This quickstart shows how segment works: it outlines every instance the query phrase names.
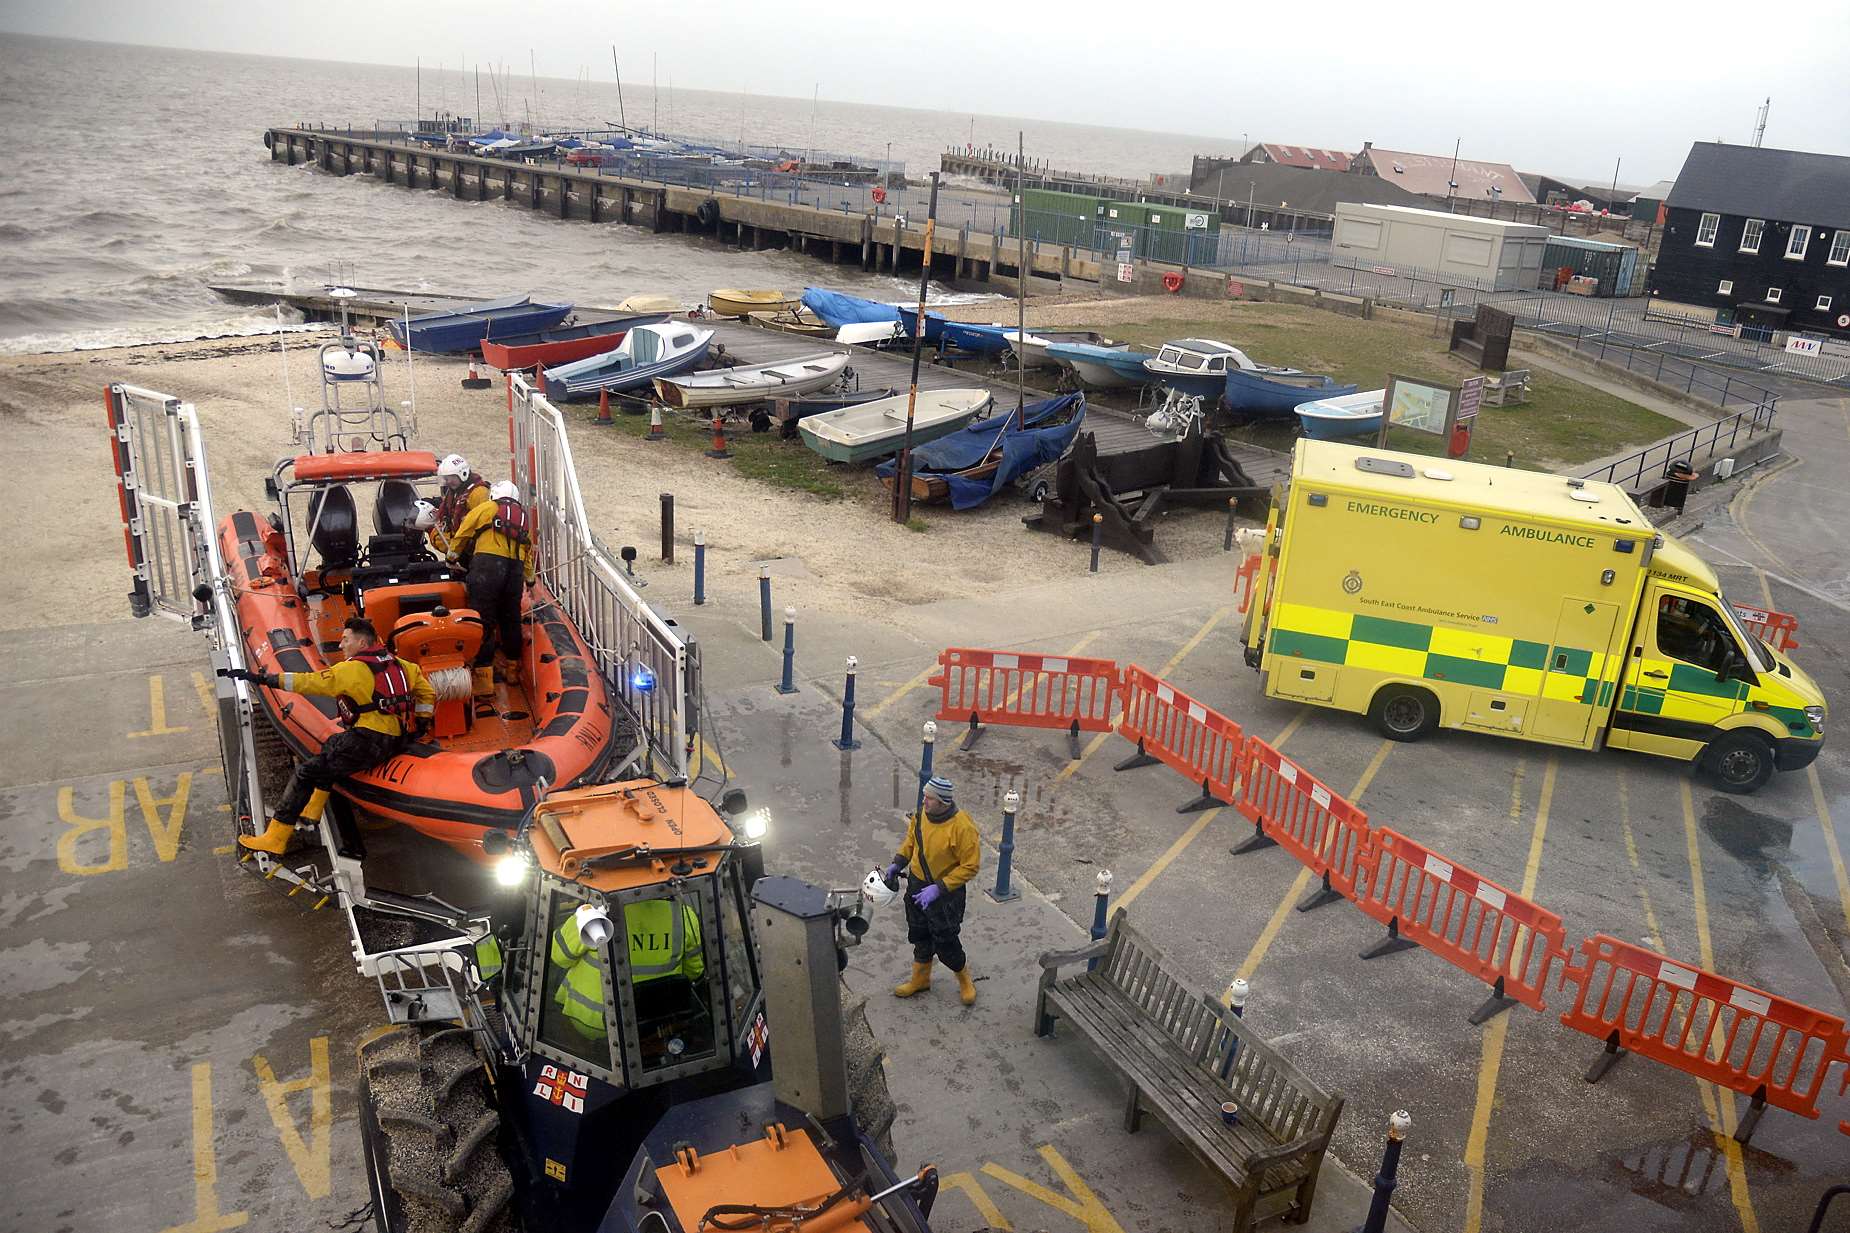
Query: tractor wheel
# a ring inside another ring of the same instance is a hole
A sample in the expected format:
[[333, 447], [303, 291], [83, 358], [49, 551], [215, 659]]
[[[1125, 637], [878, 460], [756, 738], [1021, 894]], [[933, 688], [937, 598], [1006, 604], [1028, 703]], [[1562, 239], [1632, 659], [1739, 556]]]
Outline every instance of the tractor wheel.
[[463, 1027], [401, 1025], [363, 1045], [360, 1052], [360, 1099], [363, 1146], [377, 1229], [382, 1233], [512, 1233], [517, 1227], [512, 1176], [499, 1148], [500, 1125], [473, 1033]]
[[847, 998], [843, 1005], [844, 1053], [848, 1070], [850, 1109], [857, 1123], [890, 1164], [895, 1160], [891, 1132], [897, 1109], [890, 1094], [885, 1069], [885, 1053], [867, 1020], [866, 997], [857, 995]]
[[294, 769], [295, 757], [266, 711], [260, 706], [253, 709], [252, 732], [258, 778], [266, 802], [273, 803], [280, 798]]

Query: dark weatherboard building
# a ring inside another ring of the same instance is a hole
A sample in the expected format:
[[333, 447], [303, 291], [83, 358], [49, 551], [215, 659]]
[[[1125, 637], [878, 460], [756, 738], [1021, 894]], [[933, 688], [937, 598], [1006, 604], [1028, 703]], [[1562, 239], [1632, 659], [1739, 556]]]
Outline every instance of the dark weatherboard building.
[[1850, 157], [1703, 142], [1694, 144], [1666, 202], [1662, 245], [1650, 282], [1653, 298], [1696, 309], [1695, 315], [1720, 324], [1814, 332], [1850, 337]]

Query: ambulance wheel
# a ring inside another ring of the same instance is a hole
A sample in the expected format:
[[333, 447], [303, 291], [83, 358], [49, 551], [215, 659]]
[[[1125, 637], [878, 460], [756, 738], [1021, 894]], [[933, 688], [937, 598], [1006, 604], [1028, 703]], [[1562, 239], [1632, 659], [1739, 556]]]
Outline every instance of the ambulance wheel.
[[1424, 739], [1438, 728], [1440, 716], [1439, 700], [1428, 690], [1409, 686], [1389, 686], [1379, 691], [1370, 706], [1369, 717], [1380, 733], [1389, 740], [1411, 742]]
[[363, 1152], [376, 1227], [382, 1233], [511, 1233], [517, 1227], [512, 1176], [500, 1149], [500, 1123], [472, 1031], [455, 1025], [400, 1025], [361, 1046], [359, 1088]]
[[1756, 791], [1769, 781], [1775, 771], [1775, 752], [1770, 741], [1757, 733], [1744, 731], [1724, 734], [1707, 745], [1702, 758], [1702, 765], [1720, 790], [1733, 794], [1748, 794]]

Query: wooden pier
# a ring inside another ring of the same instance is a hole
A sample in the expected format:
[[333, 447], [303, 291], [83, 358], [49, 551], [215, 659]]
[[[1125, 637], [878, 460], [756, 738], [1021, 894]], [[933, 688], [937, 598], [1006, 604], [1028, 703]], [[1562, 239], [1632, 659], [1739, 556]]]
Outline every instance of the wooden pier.
[[[785, 248], [837, 264], [854, 264], [865, 270], [920, 270], [927, 232], [922, 219], [878, 218], [872, 213], [854, 213], [607, 173], [596, 167], [575, 167], [560, 162], [524, 163], [431, 148], [390, 136], [278, 127], [264, 132], [272, 161], [315, 167], [334, 175], [366, 174], [403, 187], [444, 193], [460, 200], [514, 202], [559, 219], [644, 226], [655, 232], [702, 234], [751, 250]], [[1018, 275], [1016, 239], [963, 226], [937, 228], [932, 247], [932, 277], [966, 283], [1012, 285]], [[1029, 240], [1025, 263], [1032, 277], [1098, 283], [1102, 268], [1094, 255], [1070, 247]]]

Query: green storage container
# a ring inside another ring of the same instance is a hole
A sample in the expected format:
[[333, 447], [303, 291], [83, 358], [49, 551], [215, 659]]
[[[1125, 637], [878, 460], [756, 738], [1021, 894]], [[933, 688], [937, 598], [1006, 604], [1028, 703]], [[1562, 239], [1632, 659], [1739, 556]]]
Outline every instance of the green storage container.
[[1021, 203], [1011, 206], [1010, 234], [1027, 236], [1041, 242], [1091, 249], [1094, 239], [1093, 221], [1098, 199], [1093, 196], [1029, 188], [1023, 191]]

